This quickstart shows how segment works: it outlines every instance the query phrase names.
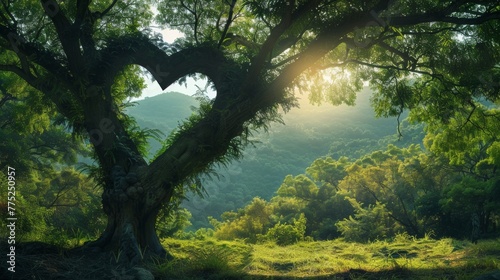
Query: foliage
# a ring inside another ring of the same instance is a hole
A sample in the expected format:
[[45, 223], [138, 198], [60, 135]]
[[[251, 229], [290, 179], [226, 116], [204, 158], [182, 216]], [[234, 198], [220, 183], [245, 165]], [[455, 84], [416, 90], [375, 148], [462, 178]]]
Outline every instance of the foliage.
[[[79, 237], [87, 239], [94, 238], [100, 233], [105, 225], [105, 221], [99, 206], [100, 198], [94, 187], [93, 183], [84, 176], [69, 168], [45, 176], [32, 170], [29, 180], [21, 176], [17, 182], [16, 193], [16, 216], [23, 217], [15, 226], [19, 226], [18, 237], [20, 241], [42, 241], [67, 246], [76, 244], [69, 244], [71, 239]], [[6, 197], [0, 194], [0, 197], [7, 201]], [[6, 215], [7, 211], [3, 211], [2, 215]]]
[[337, 227], [346, 241], [365, 243], [370, 241], [387, 239], [389, 237], [393, 237], [398, 232], [398, 228], [394, 221], [389, 216], [387, 211], [383, 205], [377, 202], [376, 204], [364, 209], [360, 204], [355, 201], [351, 200], [351, 204], [355, 207], [355, 213], [354, 217], [350, 217], [336, 223]]
[[[64, 232], [82, 231], [85, 236], [94, 237], [103, 228], [104, 224], [99, 205], [99, 196], [95, 191], [93, 182], [69, 166], [76, 164], [78, 158], [88, 153], [82, 142], [68, 131], [64, 126], [58, 123], [60, 115], [56, 113], [54, 106], [39, 92], [34, 90], [25, 83], [15, 79], [9, 74], [1, 72], [1, 96], [2, 100], [0, 114], [2, 121], [0, 132], [1, 138], [5, 140], [0, 145], [0, 166], [3, 171], [9, 166], [16, 170], [16, 215], [22, 217], [16, 224], [19, 229], [17, 236], [21, 241], [43, 240], [51, 243], [57, 239], [64, 239]], [[7, 202], [6, 193], [1, 193], [0, 198]], [[3, 211], [1, 215], [6, 215], [8, 211]], [[95, 218], [89, 220], [90, 215]], [[7, 178], [1, 175], [2, 180]]]
[[313, 181], [304, 175], [299, 175], [295, 177], [289, 175], [285, 177], [282, 185], [277, 191], [277, 195], [281, 197], [295, 197], [302, 200], [310, 200], [316, 196], [318, 192], [318, 188]]
[[56, 169], [54, 163], [67, 165], [72, 164], [76, 161], [77, 154], [85, 153], [82, 143], [73, 139], [61, 125], [57, 125], [55, 120], [58, 116], [53, 105], [43, 95], [29, 87], [25, 82], [18, 81], [10, 74], [4, 72], [0, 74], [1, 85], [0, 101], [0, 117], [1, 121], [0, 137], [5, 140], [0, 145], [0, 166], [3, 170], [8, 165], [17, 169], [19, 173], [26, 176], [33, 168], [42, 172], [53, 173]]
[[293, 225], [277, 223], [274, 227], [270, 228], [265, 235], [267, 239], [275, 241], [277, 245], [281, 246], [285, 246], [294, 244], [304, 239], [305, 229], [306, 231], [306, 219], [304, 215], [305, 214], [301, 214], [298, 220], [293, 220]]
[[455, 113], [449, 123], [440, 125], [429, 125], [427, 129], [428, 133], [425, 139], [426, 146], [429, 150], [443, 155], [449, 160], [450, 164], [455, 166], [465, 173], [467, 173], [481, 180], [487, 180], [497, 175], [495, 170], [498, 166], [498, 136], [499, 131], [498, 122], [495, 116], [499, 114], [498, 108], [488, 107], [476, 101], [470, 105], [470, 111], [460, 112]]
[[265, 234], [267, 230], [270, 226], [271, 218], [270, 218], [272, 210], [267, 202], [259, 198], [254, 198], [252, 202], [248, 205], [240, 213], [226, 213], [223, 217], [224, 221], [221, 223], [214, 222], [214, 226], [216, 230], [214, 236], [223, 240], [239, 239], [243, 239], [254, 244], [257, 240], [257, 236], [259, 235]]
[[183, 208], [179, 208], [175, 211], [165, 212], [167, 211], [162, 212], [158, 218], [157, 223], [157, 229], [159, 238], [164, 238], [168, 237], [181, 235], [184, 230], [191, 225], [190, 221], [189, 221], [192, 215], [189, 211]]
[[422, 151], [418, 145], [412, 145], [403, 149], [390, 144], [386, 150], [376, 151], [352, 162], [346, 158], [335, 160], [329, 157], [317, 159], [306, 170], [306, 174], [295, 176], [287, 175], [276, 194], [269, 202], [259, 200], [262, 211], [251, 212], [249, 206], [234, 212], [227, 212], [222, 215], [222, 222], [211, 221], [215, 228], [215, 237], [227, 240], [241, 238], [254, 242], [260, 238], [254, 238], [265, 233], [268, 238], [283, 239], [277, 243], [288, 243], [300, 237], [292, 225], [300, 216], [305, 218], [305, 236], [318, 240], [331, 239], [341, 236], [350, 241], [362, 242], [389, 239], [401, 233], [422, 237], [433, 231], [438, 237], [451, 236], [458, 238], [469, 238], [471, 234], [471, 215], [479, 215], [481, 231], [484, 236], [497, 234], [499, 191], [498, 177], [493, 177], [486, 181], [480, 180], [476, 177], [465, 176], [449, 163], [445, 157]]

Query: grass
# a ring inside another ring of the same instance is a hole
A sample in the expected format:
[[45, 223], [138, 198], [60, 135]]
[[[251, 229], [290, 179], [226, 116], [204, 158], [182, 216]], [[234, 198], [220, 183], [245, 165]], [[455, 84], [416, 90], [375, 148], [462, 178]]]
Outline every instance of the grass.
[[[392, 241], [377, 241], [366, 244], [350, 243], [342, 240], [302, 242], [284, 247], [269, 243], [252, 245], [237, 241], [219, 241], [214, 239], [194, 240], [165, 239], [162, 244], [176, 258], [171, 261], [156, 258], [142, 265], [152, 272], [156, 279], [196, 280], [207, 279], [219, 280], [282, 279], [351, 279], [355, 280], [368, 279], [395, 279], [466, 280], [500, 269], [500, 239], [482, 240], [477, 244], [464, 241], [449, 239], [434, 240], [430, 238], [416, 239], [406, 236], [399, 236]], [[128, 273], [109, 256], [98, 259], [94, 256], [66, 254], [59, 246], [38, 244], [29, 252], [20, 250], [16, 255], [17, 267], [16, 275], [0, 273], [0, 279], [126, 279]]]
[[340, 240], [313, 242], [304, 242], [284, 247], [278, 246], [272, 243], [250, 245], [234, 242], [210, 240], [206, 241], [194, 241], [167, 239], [163, 243], [184, 267], [179, 271], [178, 266], [173, 270], [166, 269], [162, 271], [153, 269], [153, 273], [160, 279], [357, 279], [472, 279], [479, 275], [500, 269], [500, 239], [482, 241], [477, 244], [449, 239], [433, 240], [429, 238], [415, 239], [401, 235], [392, 242], [378, 241], [367, 244], [350, 243]]
[[245, 277], [244, 266], [249, 260], [250, 253], [252, 249], [251, 246], [238, 242], [221, 241], [211, 240], [188, 240], [166, 239], [163, 244], [166, 249], [174, 256], [175, 260], [169, 262], [161, 260], [157, 260], [149, 267], [153, 273], [163, 279], [241, 279]]

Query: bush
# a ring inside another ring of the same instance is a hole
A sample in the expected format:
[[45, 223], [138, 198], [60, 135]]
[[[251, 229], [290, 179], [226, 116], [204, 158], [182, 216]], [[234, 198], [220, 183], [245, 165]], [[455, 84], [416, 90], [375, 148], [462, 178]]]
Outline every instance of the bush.
[[[214, 226], [215, 230], [214, 236], [219, 239], [224, 240], [242, 239], [250, 243], [256, 243], [258, 235], [264, 234], [271, 225], [272, 208], [270, 207], [269, 203], [262, 199], [258, 198], [254, 198], [252, 202], [236, 215], [231, 215], [230, 219], [220, 222], [214, 219], [210, 219], [210, 223]], [[227, 213], [225, 216], [228, 217]]]
[[291, 245], [297, 243], [301, 238], [302, 237], [300, 233], [294, 226], [285, 224], [279, 224], [279, 223], [276, 225], [268, 231], [267, 236], [270, 240], [271, 239], [275, 241], [277, 245], [282, 246]]
[[298, 220], [294, 220], [293, 225], [284, 224], [278, 223], [273, 228], [269, 229], [266, 235], [267, 239], [275, 241], [277, 245], [281, 246], [285, 246], [294, 244], [304, 239], [306, 219], [302, 212]]
[[356, 209], [356, 213], [354, 217], [350, 217], [336, 223], [338, 229], [346, 241], [359, 242], [363, 243], [376, 240], [377, 239], [384, 239], [392, 237], [396, 235], [400, 227], [390, 218], [387, 210], [383, 204], [377, 203], [375, 205], [371, 205], [367, 208], [362, 208], [360, 204], [352, 199], [350, 201]]

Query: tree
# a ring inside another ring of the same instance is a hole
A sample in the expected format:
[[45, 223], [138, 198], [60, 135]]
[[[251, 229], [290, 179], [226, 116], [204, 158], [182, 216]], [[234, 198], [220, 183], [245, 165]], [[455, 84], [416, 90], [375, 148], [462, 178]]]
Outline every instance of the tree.
[[[93, 183], [76, 172], [70, 166], [76, 164], [77, 156], [87, 153], [82, 141], [75, 141], [64, 127], [56, 125], [58, 115], [55, 109], [41, 93], [30, 87], [17, 78], [15, 74], [1, 71], [0, 76], [0, 149], [0, 170], [6, 170], [10, 167], [15, 169], [16, 190], [15, 199], [17, 215], [26, 217], [17, 223], [19, 229], [18, 240], [25, 241], [44, 238], [46, 241], [54, 228], [58, 229], [57, 237], [61, 237], [61, 228], [85, 228], [85, 234], [94, 234], [96, 229], [92, 226], [99, 226], [99, 215], [93, 215], [94, 219], [82, 220], [90, 214], [100, 213], [98, 207], [93, 207], [99, 194], [91, 192]], [[5, 209], [1, 214], [4, 221], [7, 216], [7, 193], [2, 193], [0, 197], [0, 208]], [[7, 184], [7, 177], [2, 178], [2, 182]], [[6, 222], [0, 222], [1, 226], [7, 226]], [[71, 211], [71, 219], [67, 217]]]
[[319, 189], [315, 183], [305, 175], [302, 174], [295, 177], [291, 175], [287, 175], [279, 189], [277, 191], [277, 195], [284, 197], [295, 197], [307, 201], [314, 199], [317, 196]]
[[444, 213], [449, 217], [442, 222], [447, 223], [447, 228], [456, 230], [462, 226], [464, 230], [457, 232], [448, 233], [453, 236], [470, 237], [471, 230], [470, 226], [471, 222], [471, 216], [476, 215], [479, 219], [479, 229], [482, 234], [486, 234], [497, 221], [496, 217], [498, 214], [498, 208], [500, 200], [500, 184], [492, 180], [486, 182], [475, 180], [470, 177], [464, 177], [460, 183], [449, 186], [445, 191], [442, 200], [440, 201]]
[[[423, 119], [447, 121], [452, 112], [481, 97], [494, 101], [498, 96], [498, 52], [499, 2], [455, 1], [343, 1], [295, 0], [279, 1], [195, 0], [161, 1], [78, 0], [74, 1], [34, 0], [12, 1], [4, 0], [0, 9], [0, 71], [15, 74], [20, 81], [41, 93], [64, 118], [75, 134], [91, 142], [99, 168], [99, 178], [104, 188], [102, 200], [108, 222], [102, 237], [87, 246], [107, 250], [123, 249], [129, 263], [139, 260], [141, 246], [153, 254], [166, 255], [155, 232], [156, 219], [159, 212], [185, 184], [215, 164], [239, 157], [252, 129], [265, 128], [270, 121], [279, 120], [278, 108], [288, 109], [293, 106], [296, 89], [309, 92], [312, 102], [353, 103], [355, 94], [363, 85], [363, 81], [370, 81], [378, 91], [374, 97], [375, 109], [379, 115], [400, 115], [405, 108], [413, 109]], [[186, 122], [170, 137], [161, 153], [151, 163], [145, 160], [141, 145], [144, 133], [134, 130], [133, 123], [123, 110], [126, 98], [139, 95], [143, 84], [138, 76], [141, 71], [138, 66], [143, 66], [163, 89], [186, 76], [200, 74], [207, 76], [218, 95], [202, 105], [199, 114]], [[158, 8], [157, 22], [182, 31], [186, 37], [169, 46], [147, 29], [153, 18], [150, 4]]]
[[[480, 232], [485, 233], [489, 231], [490, 225], [495, 224], [496, 209], [498, 209], [500, 178], [498, 173], [500, 152], [498, 135], [500, 127], [498, 123], [500, 110], [483, 101], [483, 104], [470, 104], [471, 111], [457, 111], [451, 121], [445, 124], [435, 124], [428, 127], [428, 132], [425, 139], [425, 143], [429, 150], [444, 157], [455, 171], [461, 173], [463, 177], [461, 181], [454, 184], [445, 189], [441, 204], [444, 211], [449, 218], [445, 221], [449, 224], [470, 224], [471, 217], [479, 217]], [[466, 234], [462, 233], [466, 237], [470, 231]]]
[[78, 153], [82, 154], [84, 150], [82, 143], [72, 141], [71, 136], [60, 127], [52, 125], [56, 114], [55, 110], [42, 94], [19, 81], [14, 74], [6, 72], [0, 72], [0, 136], [3, 141], [0, 145], [0, 169], [6, 169], [9, 164], [17, 169], [18, 173], [25, 175], [35, 170], [46, 174], [54, 172], [54, 164], [75, 164]]

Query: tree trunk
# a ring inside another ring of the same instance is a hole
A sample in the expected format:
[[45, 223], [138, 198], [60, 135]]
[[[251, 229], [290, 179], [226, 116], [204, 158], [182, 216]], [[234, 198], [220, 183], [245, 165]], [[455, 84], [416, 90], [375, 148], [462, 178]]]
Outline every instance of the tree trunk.
[[[89, 244], [90, 247], [98, 247], [104, 251], [112, 251], [118, 262], [130, 265], [135, 265], [147, 256], [151, 255], [163, 257], [168, 257], [170, 256], [162, 246], [155, 229], [157, 217], [163, 203], [149, 204], [146, 198], [153, 195], [147, 192], [144, 185], [138, 179], [135, 170], [126, 173], [121, 167], [115, 166], [112, 171], [113, 185], [105, 189], [102, 196], [103, 209], [107, 216], [107, 225], [105, 230], [99, 239]], [[168, 202], [173, 192], [169, 192], [163, 199], [157, 201]]]
[[[136, 207], [135, 203], [125, 203], [108, 214], [108, 224], [105, 231], [102, 235], [96, 242], [102, 244], [102, 249], [109, 251], [114, 251], [117, 255], [118, 261], [126, 263], [135, 264], [139, 262], [146, 255], [154, 255], [166, 258], [167, 254], [161, 244], [155, 230], [155, 226], [156, 218], [160, 209], [159, 208], [154, 211], [145, 214], [141, 209]], [[120, 202], [114, 205], [120, 205]]]
[[[97, 247], [99, 251], [112, 252], [118, 262], [128, 265], [135, 265], [147, 255], [166, 257], [167, 253], [161, 244], [155, 229], [157, 217], [162, 206], [170, 201], [173, 193], [173, 188], [153, 188], [152, 183], [145, 183], [149, 166], [140, 154], [137, 147], [126, 130], [123, 124], [117, 116], [109, 102], [87, 102], [85, 109], [87, 123], [86, 127], [98, 159], [103, 178], [104, 189], [102, 195], [102, 202], [103, 210], [107, 217], [107, 225], [101, 236], [95, 241], [87, 244], [86, 248], [93, 248]], [[109, 94], [109, 87], [106, 92]], [[159, 193], [158, 189], [163, 189]]]

